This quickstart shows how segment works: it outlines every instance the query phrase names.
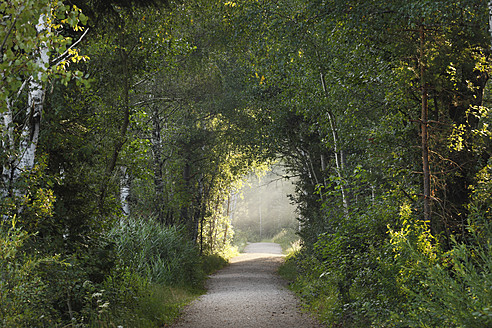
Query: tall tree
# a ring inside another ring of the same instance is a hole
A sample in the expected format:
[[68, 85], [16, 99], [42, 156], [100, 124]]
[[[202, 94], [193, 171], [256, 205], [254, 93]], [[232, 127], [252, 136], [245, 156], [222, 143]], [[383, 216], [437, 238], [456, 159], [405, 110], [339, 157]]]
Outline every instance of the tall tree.
[[[72, 38], [61, 34], [60, 30], [67, 27], [75, 31], [83, 31], [79, 23], [85, 23], [86, 18], [77, 7], [65, 6], [62, 1], [11, 1], [0, 4], [0, 10], [3, 14], [1, 24], [6, 27], [0, 33], [0, 64], [1, 90], [0, 95], [1, 103], [0, 110], [3, 116], [2, 129], [2, 154], [4, 158], [2, 168], [2, 196], [19, 196], [22, 192], [18, 184], [22, 174], [27, 173], [34, 167], [36, 150], [38, 145], [46, 84], [50, 78], [60, 78], [67, 81], [73, 77], [81, 78], [80, 71], [73, 75], [67, 68], [68, 61], [76, 62], [84, 58], [78, 55], [78, 51], [71, 46]], [[27, 101], [22, 100], [23, 96], [27, 97]]]

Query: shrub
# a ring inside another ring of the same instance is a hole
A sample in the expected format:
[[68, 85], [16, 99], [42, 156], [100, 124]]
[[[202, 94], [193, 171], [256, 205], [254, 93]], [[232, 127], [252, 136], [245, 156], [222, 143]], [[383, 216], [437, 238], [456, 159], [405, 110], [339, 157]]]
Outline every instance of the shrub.
[[8, 228], [7, 221], [3, 221], [0, 225], [0, 326], [5, 327], [28, 327], [32, 326], [43, 327], [55, 326], [57, 320], [49, 303], [44, 302], [46, 299], [47, 287], [38, 273], [39, 264], [45, 261], [49, 261], [54, 259], [42, 258], [28, 255], [22, 249], [25, 242], [30, 236], [25, 232], [15, 226], [15, 222]]
[[113, 242], [116, 255], [116, 267], [100, 287], [100, 291], [92, 294], [98, 296], [93, 300], [99, 308], [98, 315], [92, 318], [92, 324], [98, 327], [113, 327], [121, 325], [132, 327], [161, 327], [172, 323], [179, 314], [180, 309], [200, 292], [202, 283], [205, 277], [202, 267], [210, 268], [218, 265], [219, 260], [212, 256], [201, 259], [198, 254], [197, 248], [187, 238], [182, 229], [163, 226], [150, 219], [145, 220], [130, 217], [121, 219], [107, 235]]
[[399, 270], [395, 262], [386, 227], [398, 214], [394, 199], [381, 198], [364, 211], [353, 209], [350, 217], [342, 216], [330, 217], [325, 219], [326, 232], [319, 233], [312, 245], [303, 238], [303, 248], [292, 257], [288, 259], [288, 263], [296, 262], [297, 278], [291, 286], [302, 298], [312, 311], [316, 313], [322, 322], [329, 326], [358, 327], [367, 327], [371, 326], [384, 327], [392, 312], [400, 307], [403, 300], [401, 293], [396, 284], [396, 276]]
[[207, 275], [211, 274], [218, 270], [219, 270], [227, 265], [228, 261], [223, 257], [217, 254], [213, 254], [211, 255], [206, 255], [202, 256], [201, 260], [202, 262], [202, 267], [204, 271]]
[[402, 289], [408, 297], [405, 312], [394, 314], [393, 319], [397, 319], [410, 327], [449, 327], [476, 328], [492, 326], [492, 220], [484, 220], [484, 215], [491, 215], [486, 212], [476, 212], [472, 211], [468, 228], [468, 236], [466, 244], [452, 239], [453, 245], [450, 251], [446, 252], [442, 251], [424, 223], [417, 221], [409, 221], [406, 227], [399, 232], [392, 232], [393, 243], [398, 254], [400, 267], [400, 275], [399, 279]]
[[197, 296], [196, 291], [192, 291], [185, 288], [179, 288], [158, 284], [150, 283], [138, 275], [126, 271], [126, 274], [116, 279], [110, 278], [105, 286], [105, 291], [112, 291], [109, 300], [110, 304], [106, 311], [102, 312], [97, 319], [93, 321], [91, 326], [98, 327], [147, 327], [166, 327], [174, 322], [179, 315], [183, 306], [188, 303]]
[[278, 273], [285, 279], [291, 283], [295, 281], [297, 277], [297, 268], [295, 258], [295, 253], [291, 252], [293, 253], [288, 254], [284, 262], [278, 269]]

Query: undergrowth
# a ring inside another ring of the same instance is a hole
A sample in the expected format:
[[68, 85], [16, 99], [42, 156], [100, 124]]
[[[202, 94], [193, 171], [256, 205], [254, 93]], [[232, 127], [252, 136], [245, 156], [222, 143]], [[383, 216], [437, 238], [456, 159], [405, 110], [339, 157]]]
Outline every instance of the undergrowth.
[[170, 325], [178, 318], [183, 307], [198, 296], [202, 294], [204, 290], [167, 286], [159, 284], [148, 284], [137, 293], [132, 302], [123, 307], [117, 308], [102, 316], [99, 321], [94, 322], [91, 327], [115, 327], [119, 326], [126, 327], [138, 327], [147, 328], [162, 327]]
[[295, 233], [297, 232], [293, 229], [282, 229], [281, 231], [274, 236], [271, 240], [271, 242], [278, 243], [281, 247], [284, 254], [288, 254], [289, 252], [293, 252], [299, 248], [299, 243], [300, 237]]
[[228, 264], [228, 260], [218, 254], [213, 254], [209, 255], [206, 255], [202, 256], [201, 260], [203, 270], [205, 274], [209, 275], [220, 269], [224, 267]]
[[116, 224], [112, 230], [93, 244], [97, 247], [91, 252], [79, 252], [74, 255], [50, 256], [32, 252], [34, 236], [5, 221], [0, 223], [0, 327], [95, 327], [99, 328], [130, 327], [156, 328], [169, 325], [175, 321], [184, 305], [203, 293], [206, 276], [226, 265], [228, 261], [219, 255], [199, 256], [196, 246], [189, 242], [179, 228], [171, 228], [160, 225], [149, 219], [126, 218]]
[[195, 245], [188, 241], [181, 229], [162, 226], [152, 221], [143, 221], [129, 218], [120, 222], [111, 233], [116, 243], [116, 247], [120, 261], [118, 268], [120, 274], [107, 281], [107, 290], [116, 290], [119, 295], [119, 301], [123, 302], [122, 311], [111, 311], [111, 317], [116, 318], [107, 322], [133, 327], [161, 327], [172, 323], [179, 315], [182, 307], [198, 296], [205, 292], [203, 285], [206, 276], [225, 266], [228, 262], [225, 258], [217, 254], [208, 254], [200, 256]]
[[470, 205], [470, 220], [467, 225], [467, 243], [457, 241], [453, 237], [450, 250], [445, 251], [431, 234], [426, 223], [415, 217], [411, 211], [400, 210], [400, 219], [403, 223], [399, 230], [390, 230], [388, 239], [379, 245], [379, 251], [373, 244], [365, 248], [364, 252], [356, 253], [351, 245], [344, 248], [344, 236], [330, 235], [321, 236], [313, 249], [304, 248], [287, 256], [285, 263], [279, 268], [279, 273], [290, 282], [289, 286], [302, 300], [304, 305], [329, 327], [382, 327], [473, 328], [492, 327], [492, 245], [492, 222], [489, 212], [482, 212]]
[[296, 253], [290, 253], [286, 258], [284, 262], [278, 269], [278, 273], [286, 280], [290, 283], [292, 283], [296, 280], [297, 276], [297, 268], [294, 257]]

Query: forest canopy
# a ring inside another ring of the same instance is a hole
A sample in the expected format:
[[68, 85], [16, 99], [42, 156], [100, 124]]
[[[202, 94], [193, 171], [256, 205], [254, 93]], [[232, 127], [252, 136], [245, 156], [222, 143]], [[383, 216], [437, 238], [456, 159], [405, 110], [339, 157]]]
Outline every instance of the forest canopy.
[[[491, 4], [484, 0], [437, 1], [261, 0], [226, 1], [222, 0], [10, 0], [0, 2], [0, 217], [0, 327], [91, 327], [101, 322], [110, 327], [125, 322], [156, 327], [173, 321], [162, 305], [152, 319], [140, 310], [170, 288], [199, 289], [212, 262], [226, 256], [246, 233], [234, 234], [235, 201], [250, 172], [260, 175], [274, 165], [283, 165], [279, 179], [294, 181], [290, 197], [298, 221], [284, 226], [301, 239], [301, 247], [286, 260], [298, 273], [291, 286], [328, 327], [486, 327], [492, 325], [491, 225], [492, 191], [492, 95], [489, 80], [491, 69]], [[244, 238], [274, 237], [274, 228], [266, 235], [262, 232]]]

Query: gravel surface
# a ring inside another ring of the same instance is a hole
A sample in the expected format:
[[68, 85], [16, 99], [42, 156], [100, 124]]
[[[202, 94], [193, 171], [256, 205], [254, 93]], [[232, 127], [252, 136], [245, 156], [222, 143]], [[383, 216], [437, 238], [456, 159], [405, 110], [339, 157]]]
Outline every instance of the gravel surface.
[[247, 246], [244, 253], [232, 259], [230, 265], [211, 276], [207, 284], [208, 293], [199, 298], [187, 307], [183, 316], [174, 327], [199, 328], [225, 327], [244, 328], [252, 327], [257, 328], [278, 328], [297, 327], [308, 328], [321, 327], [306, 314], [299, 311], [297, 301], [293, 294], [287, 289], [285, 281], [276, 274], [276, 270], [283, 260], [280, 245], [272, 243], [254, 243]]

